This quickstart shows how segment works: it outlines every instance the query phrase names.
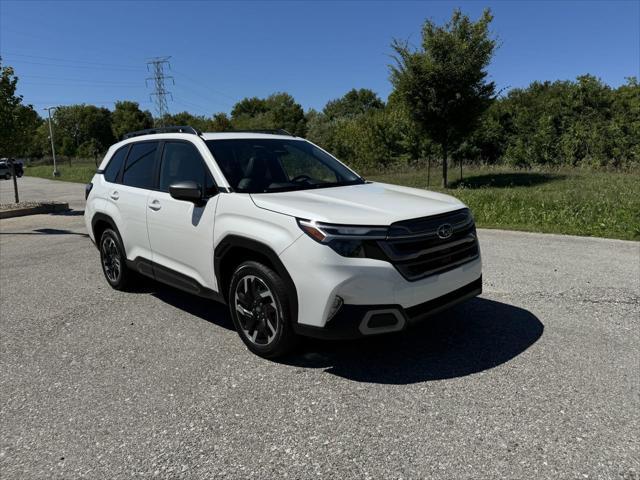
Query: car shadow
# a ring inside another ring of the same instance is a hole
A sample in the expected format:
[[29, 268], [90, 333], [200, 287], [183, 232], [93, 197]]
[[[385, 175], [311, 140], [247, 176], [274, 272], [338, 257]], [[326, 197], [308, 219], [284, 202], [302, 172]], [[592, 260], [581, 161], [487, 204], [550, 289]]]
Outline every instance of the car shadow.
[[[461, 377], [491, 369], [509, 361], [523, 352], [536, 342], [543, 334], [544, 326], [536, 316], [525, 309], [497, 301], [481, 298], [475, 298], [430, 318], [421, 324], [401, 333], [371, 337], [358, 340], [336, 341], [305, 339], [294, 353], [275, 362], [301, 368], [322, 369], [327, 373], [358, 382], [386, 384], [408, 384]], [[229, 330], [235, 330], [226, 305], [190, 294], [147, 278], [135, 283], [134, 292], [149, 294], [164, 302], [199, 318]]]
[[221, 327], [231, 330], [235, 330], [234, 326], [229, 314], [227, 306], [218, 302], [194, 295], [156, 281], [150, 278], [140, 276], [129, 291], [133, 293], [149, 294], [170, 305], [176, 308]]
[[460, 377], [484, 371], [505, 363], [522, 353], [542, 336], [544, 327], [537, 317], [527, 310], [507, 304], [482, 298], [475, 298], [427, 320], [422, 324], [402, 333], [369, 338], [356, 341], [333, 342], [310, 340], [306, 341], [299, 354], [284, 359], [283, 363], [304, 368], [321, 368], [327, 373], [358, 382], [386, 384], [409, 384]]
[[50, 215], [57, 216], [83, 216], [84, 214], [84, 210], [80, 210], [68, 209], [70, 210], [66, 210], [55, 212], [51, 212]]
[[88, 234], [80, 232], [76, 232], [69, 230], [65, 229], [45, 228], [40, 228], [27, 232], [0, 232], [0, 235], [73, 235], [85, 237], [89, 236]]
[[451, 188], [465, 188], [469, 189], [490, 188], [528, 187], [564, 179], [565, 175], [545, 173], [529, 172], [520, 172], [516, 173], [503, 173], [487, 174], [472, 176], [451, 182]]

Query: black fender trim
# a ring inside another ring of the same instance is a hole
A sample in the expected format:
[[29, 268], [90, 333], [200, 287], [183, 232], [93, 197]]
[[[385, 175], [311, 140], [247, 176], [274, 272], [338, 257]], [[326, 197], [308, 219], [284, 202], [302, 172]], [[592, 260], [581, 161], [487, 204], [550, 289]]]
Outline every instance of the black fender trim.
[[[114, 220], [109, 216], [105, 214], [99, 212], [95, 213], [91, 220], [92, 233], [93, 233], [95, 237], [95, 230], [96, 224], [100, 221], [104, 221], [113, 229], [119, 234], [119, 230], [116, 225]], [[100, 239], [95, 238], [94, 245], [99, 249], [99, 243]]]
[[[226, 235], [218, 244], [215, 248], [214, 255], [214, 270], [221, 292], [228, 285], [223, 285], [223, 277], [221, 269], [222, 262], [226, 255], [236, 247], [253, 251], [267, 258], [274, 268], [276, 272], [283, 280], [292, 294], [290, 298], [290, 312], [294, 325], [297, 324], [298, 312], [298, 299], [296, 287], [287, 270], [277, 254], [267, 245], [258, 241], [245, 237], [237, 235]], [[226, 292], [222, 292], [223, 296], [226, 298]]]

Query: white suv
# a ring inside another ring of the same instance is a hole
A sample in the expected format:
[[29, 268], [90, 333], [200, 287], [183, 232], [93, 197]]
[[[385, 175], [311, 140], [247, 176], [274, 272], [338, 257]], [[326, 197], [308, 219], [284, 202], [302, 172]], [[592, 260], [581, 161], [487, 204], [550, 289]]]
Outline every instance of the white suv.
[[236, 330], [251, 351], [267, 358], [287, 353], [299, 335], [327, 338], [350, 338], [399, 331], [437, 311], [480, 293], [482, 285], [480, 253], [472, 214], [460, 201], [445, 194], [367, 181], [318, 146], [284, 131], [201, 133], [189, 127], [171, 127], [131, 133], [126, 139], [112, 146], [86, 190], [85, 223], [92, 239], [99, 248], [104, 275], [112, 287], [125, 290], [137, 272], [198, 295], [228, 303]]

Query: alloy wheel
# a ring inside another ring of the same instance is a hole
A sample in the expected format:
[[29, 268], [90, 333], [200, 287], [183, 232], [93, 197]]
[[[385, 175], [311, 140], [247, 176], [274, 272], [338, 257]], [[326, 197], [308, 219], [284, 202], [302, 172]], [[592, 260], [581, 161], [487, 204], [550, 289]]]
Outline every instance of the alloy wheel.
[[105, 274], [109, 281], [113, 283], [117, 282], [121, 273], [121, 261], [118, 248], [113, 238], [108, 236], [103, 240], [101, 249], [102, 255], [102, 263]]
[[237, 283], [234, 295], [234, 307], [237, 313], [238, 320], [243, 333], [248, 340], [257, 345], [265, 346], [270, 344], [276, 337], [281, 318], [274, 293], [263, 280], [254, 275], [246, 275]]

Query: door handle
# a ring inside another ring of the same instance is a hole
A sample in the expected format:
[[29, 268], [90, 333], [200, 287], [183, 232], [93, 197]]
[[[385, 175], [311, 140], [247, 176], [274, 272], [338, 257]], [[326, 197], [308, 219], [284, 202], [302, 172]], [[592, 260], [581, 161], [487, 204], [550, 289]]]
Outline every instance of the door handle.
[[110, 195], [110, 197], [114, 200], [118, 200], [119, 196], [119, 193], [117, 191], [113, 191]]
[[157, 200], [153, 200], [149, 206], [150, 209], [156, 211], [160, 210], [161, 208], [160, 202]]

